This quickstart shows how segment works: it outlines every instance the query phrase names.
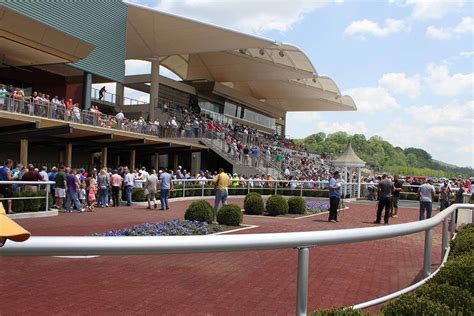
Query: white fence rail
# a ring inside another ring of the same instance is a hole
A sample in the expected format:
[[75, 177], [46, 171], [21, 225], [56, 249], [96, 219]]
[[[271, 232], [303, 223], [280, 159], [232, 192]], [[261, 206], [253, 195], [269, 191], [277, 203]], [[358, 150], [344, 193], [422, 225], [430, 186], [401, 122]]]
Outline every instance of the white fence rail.
[[[432, 218], [421, 221], [389, 226], [308, 232], [276, 233], [229, 235], [192, 236], [142, 237], [105, 237], [87, 236], [73, 237], [59, 236], [49, 237], [35, 236], [23, 243], [19, 243], [7, 241], [4, 246], [0, 248], [0, 256], [64, 256], [87, 255], [140, 255], [186, 253], [221, 252], [248, 251], [294, 248], [298, 250], [298, 269], [296, 315], [307, 315], [309, 263], [310, 248], [320, 246], [352, 243], [396, 237], [425, 231], [423, 276], [427, 277], [431, 274], [433, 231], [438, 224], [443, 223], [441, 255], [445, 255], [449, 248], [450, 234], [455, 235], [455, 212], [459, 208], [474, 210], [474, 204], [454, 204]], [[448, 221], [451, 217], [450, 226]]]

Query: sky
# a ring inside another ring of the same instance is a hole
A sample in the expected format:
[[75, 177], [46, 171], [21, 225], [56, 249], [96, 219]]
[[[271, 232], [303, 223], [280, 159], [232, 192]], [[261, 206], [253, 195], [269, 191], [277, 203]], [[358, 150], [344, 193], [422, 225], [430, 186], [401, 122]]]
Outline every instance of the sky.
[[[301, 138], [317, 132], [331, 133], [345, 130], [348, 134], [360, 133], [368, 137], [379, 135], [396, 146], [424, 148], [436, 159], [461, 166], [474, 166], [474, 2], [458, 0], [403, 0], [371, 1], [265, 0], [134, 0], [134, 2], [164, 11], [252, 34], [295, 45], [303, 50], [313, 63], [319, 75], [325, 75], [334, 79], [342, 93], [352, 96], [359, 109], [355, 112], [289, 112], [286, 117], [287, 133], [291, 138]], [[127, 74], [149, 72], [147, 62], [127, 61]], [[129, 96], [144, 99], [148, 97], [127, 89]], [[172, 76], [169, 71], [163, 69], [162, 74]]]

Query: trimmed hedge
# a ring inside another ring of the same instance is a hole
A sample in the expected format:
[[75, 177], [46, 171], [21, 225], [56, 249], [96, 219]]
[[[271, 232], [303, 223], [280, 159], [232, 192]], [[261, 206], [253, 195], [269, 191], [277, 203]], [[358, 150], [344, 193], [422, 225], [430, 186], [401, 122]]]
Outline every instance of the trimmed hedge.
[[268, 199], [266, 203], [266, 210], [271, 216], [275, 216], [287, 214], [288, 212], [288, 204], [287, 202], [282, 196], [278, 195], [273, 195], [268, 198]]
[[418, 289], [413, 293], [415, 296], [428, 298], [429, 300], [443, 304], [447, 306], [458, 315], [474, 315], [474, 298], [468, 290], [446, 284], [438, 284], [430, 282]]
[[293, 214], [305, 214], [306, 212], [306, 204], [305, 200], [301, 197], [292, 197], [287, 200], [288, 205], [288, 213]]
[[460, 287], [470, 291], [471, 294], [474, 294], [474, 251], [464, 254], [452, 259], [447, 261], [445, 265], [432, 280], [432, 282], [440, 284], [446, 283], [450, 285]]
[[450, 255], [456, 257], [463, 254], [468, 253], [474, 250], [474, 224], [468, 224], [463, 227], [461, 231], [457, 234], [456, 238], [450, 241], [451, 250]]
[[254, 196], [262, 198], [260, 197], [262, 197], [260, 193], [256, 192], [250, 192], [245, 196], [244, 201], [244, 205], [245, 203], [249, 198]]
[[449, 307], [443, 304], [436, 302], [434, 302], [427, 298], [422, 296], [409, 295], [405, 295], [397, 299], [382, 307], [381, 311], [384, 316], [414, 315], [421, 315], [426, 316], [430, 315], [435, 316], [448, 316], [455, 315], [455, 313], [449, 309]]
[[132, 201], [137, 202], [142, 202], [146, 201], [146, 197], [144, 191], [144, 189], [140, 188], [134, 188], [132, 191]]
[[355, 310], [350, 308], [346, 308], [340, 307], [339, 308], [325, 309], [316, 311], [312, 313], [311, 312], [311, 316], [368, 316], [371, 315], [367, 312], [359, 310]]
[[186, 211], [184, 216], [185, 220], [196, 221], [203, 222], [212, 223], [214, 215], [213, 214], [213, 209], [209, 202], [207, 201], [196, 201], [192, 203], [191, 204]]
[[244, 201], [244, 207], [246, 214], [251, 215], [261, 215], [264, 213], [264, 209], [265, 209], [263, 200], [260, 194], [256, 194], [250, 193], [251, 194], [247, 195]]
[[225, 205], [218, 211], [217, 216], [217, 221], [220, 225], [235, 226], [240, 226], [243, 220], [243, 214], [239, 206], [231, 204], [227, 205]]
[[[24, 212], [36, 212], [40, 210], [41, 206], [41, 200], [36, 198], [34, 199], [27, 199], [23, 200], [24, 202]], [[36, 197], [38, 196], [38, 192], [28, 191], [30, 190], [26, 190], [20, 193], [21, 198], [22, 197]]]

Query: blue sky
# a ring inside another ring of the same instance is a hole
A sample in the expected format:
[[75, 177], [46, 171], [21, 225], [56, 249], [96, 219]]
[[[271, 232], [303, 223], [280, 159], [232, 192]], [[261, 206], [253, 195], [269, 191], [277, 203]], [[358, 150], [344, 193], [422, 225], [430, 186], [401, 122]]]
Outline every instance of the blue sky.
[[[328, 133], [343, 130], [351, 134], [362, 133], [367, 137], [378, 135], [396, 145], [404, 147], [420, 147], [431, 153], [435, 159], [463, 166], [474, 167], [474, 75], [473, 71], [474, 45], [474, 2], [458, 0], [443, 1], [398, 0], [380, 1], [242, 0], [151, 0], [147, 1], [133, 1], [158, 9], [296, 45], [302, 49], [312, 61], [320, 75], [325, 75], [334, 79], [343, 93], [353, 97], [358, 107], [358, 112], [337, 112], [287, 113], [287, 134], [298, 139], [320, 131]], [[127, 73], [140, 72], [147, 65], [127, 64]]]

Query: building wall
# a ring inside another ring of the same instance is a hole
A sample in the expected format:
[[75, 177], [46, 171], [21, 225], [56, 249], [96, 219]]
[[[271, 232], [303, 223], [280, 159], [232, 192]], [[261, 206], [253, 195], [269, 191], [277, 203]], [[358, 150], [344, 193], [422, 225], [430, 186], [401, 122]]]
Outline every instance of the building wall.
[[86, 0], [64, 1], [3, 1], [2, 5], [23, 14], [97, 46], [88, 57], [73, 64], [77, 68], [105, 77], [114, 81], [123, 82], [125, 70], [126, 42], [127, 16], [128, 12], [127, 5], [120, 0], [106, 0], [96, 1]]

